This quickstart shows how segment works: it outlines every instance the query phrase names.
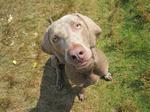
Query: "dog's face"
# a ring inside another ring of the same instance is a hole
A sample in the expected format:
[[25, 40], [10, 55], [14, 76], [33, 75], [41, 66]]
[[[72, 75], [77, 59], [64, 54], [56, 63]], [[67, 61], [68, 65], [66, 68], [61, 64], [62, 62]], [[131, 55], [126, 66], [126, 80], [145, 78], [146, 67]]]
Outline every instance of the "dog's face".
[[[44, 39], [45, 39], [44, 43], [42, 43], [42, 47], [45, 52], [55, 55], [60, 59], [60, 61], [71, 64], [78, 67], [85, 66], [89, 61], [92, 57], [92, 53], [90, 48], [91, 44], [95, 44], [96, 38], [95, 39], [96, 35], [100, 32], [92, 32], [92, 31], [89, 25], [85, 19], [83, 15], [77, 14], [73, 14], [71, 15], [67, 15], [54, 22], [52, 25], [50, 25], [45, 35]], [[97, 26], [95, 26], [99, 28], [99, 29], [95, 29], [100, 31], [100, 28]]]

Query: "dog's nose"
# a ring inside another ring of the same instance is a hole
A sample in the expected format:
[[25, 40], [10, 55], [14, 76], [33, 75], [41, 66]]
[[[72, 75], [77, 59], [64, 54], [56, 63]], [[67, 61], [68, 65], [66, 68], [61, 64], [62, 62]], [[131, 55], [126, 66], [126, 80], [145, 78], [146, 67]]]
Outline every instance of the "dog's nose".
[[68, 54], [71, 59], [71, 60], [75, 60], [82, 61], [84, 59], [85, 49], [81, 46], [75, 46], [77, 47], [72, 47], [72, 48], [68, 50]]

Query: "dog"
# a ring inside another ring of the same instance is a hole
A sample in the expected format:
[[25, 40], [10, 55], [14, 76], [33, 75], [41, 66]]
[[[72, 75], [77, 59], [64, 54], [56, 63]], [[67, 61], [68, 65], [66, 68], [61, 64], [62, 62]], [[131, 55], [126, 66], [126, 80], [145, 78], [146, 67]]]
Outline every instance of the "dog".
[[61, 88], [60, 84], [64, 81], [60, 81], [62, 72], [61, 73], [60, 65], [64, 65], [63, 66], [67, 80], [73, 89], [76, 90], [78, 98], [82, 101], [85, 99], [84, 92], [84, 88], [96, 82], [102, 77], [104, 77], [106, 81], [107, 80], [112, 80], [111, 74], [108, 71], [108, 65], [109, 65], [106, 57], [103, 52], [95, 47], [96, 43], [96, 38], [100, 35], [101, 31], [101, 28], [91, 19], [90, 18], [79, 13], [72, 13], [74, 14], [69, 14], [62, 17], [56, 21], [51, 24], [47, 29], [45, 33], [44, 38], [42, 41], [41, 47], [44, 52], [49, 54], [52, 55], [52, 65], [56, 70], [57, 78], [56, 82], [56, 86]]

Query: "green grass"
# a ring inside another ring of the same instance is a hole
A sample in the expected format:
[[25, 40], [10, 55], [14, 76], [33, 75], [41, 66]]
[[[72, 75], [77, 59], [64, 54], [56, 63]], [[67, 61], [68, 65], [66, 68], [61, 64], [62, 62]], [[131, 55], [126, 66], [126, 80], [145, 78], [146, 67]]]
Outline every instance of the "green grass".
[[[11, 0], [0, 0], [0, 112], [25, 112], [36, 107], [40, 94], [40, 86], [43, 74], [43, 67], [49, 56], [43, 53], [40, 49], [40, 43], [43, 37], [44, 32], [49, 24], [46, 20], [50, 15], [55, 20], [66, 14], [74, 12], [79, 12], [92, 18], [102, 29], [102, 33], [100, 37], [97, 41], [97, 47], [102, 49], [108, 57], [110, 64], [110, 71], [113, 76], [113, 82], [100, 81], [95, 85], [88, 87], [86, 93], [87, 99], [83, 102], [79, 102], [76, 98], [71, 111], [76, 112], [150, 112], [150, 0], [89, 0], [87, 3], [87, 0], [29, 0], [31, 1], [23, 0], [17, 0], [14, 2]], [[47, 106], [53, 106], [53, 108], [58, 108], [59, 112], [64, 111], [62, 110], [63, 98], [60, 106], [57, 98], [61, 98], [56, 91], [57, 96], [53, 97], [49, 96], [51, 100], [58, 102], [55, 104], [51, 104], [50, 100]], [[13, 18], [12, 22], [7, 22], [11, 14]], [[54, 111], [44, 108], [41, 112]], [[68, 93], [64, 89], [64, 99]], [[13, 64], [14, 60], [16, 60], [17, 64]]]

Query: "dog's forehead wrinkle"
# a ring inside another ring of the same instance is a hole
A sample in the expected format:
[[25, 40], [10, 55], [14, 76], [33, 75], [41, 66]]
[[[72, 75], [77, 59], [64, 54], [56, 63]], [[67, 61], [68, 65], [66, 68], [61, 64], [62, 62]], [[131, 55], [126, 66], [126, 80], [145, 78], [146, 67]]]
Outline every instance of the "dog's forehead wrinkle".
[[68, 24], [77, 23], [82, 21], [77, 17], [78, 16], [71, 14], [67, 14], [69, 15], [64, 16], [57, 21], [62, 22]]
[[65, 42], [68, 46], [69, 42], [70, 44], [73, 43], [83, 44], [82, 45], [85, 43], [84, 40], [85, 37], [83, 37], [87, 35], [82, 34], [80, 30], [78, 32], [78, 30], [76, 31], [72, 30], [71, 25], [72, 23], [76, 23], [77, 20], [79, 22], [80, 20], [77, 16], [73, 15], [67, 15], [65, 16], [64, 16], [56, 21], [51, 25], [51, 27], [53, 30], [52, 35], [57, 35], [57, 36], [65, 39]]
[[51, 26], [53, 28], [54, 32], [54, 33], [58, 34], [57, 33], [59, 34], [61, 32], [62, 33], [66, 33], [65, 35], [69, 34], [68, 33], [69, 31], [70, 33], [71, 28], [70, 30], [70, 25], [75, 22], [75, 23], [78, 22], [79, 22], [79, 21], [78, 17], [74, 15], [69, 14], [67, 15], [66, 15], [62, 17], [53, 23]]
[[63, 16], [63, 17], [59, 19], [62, 21], [66, 21], [64, 22], [68, 21], [73, 20], [77, 17], [76, 16], [70, 15], [65, 15], [67, 16]]
[[55, 35], [65, 38], [67, 35], [67, 29], [68, 29], [66, 24], [60, 21], [56, 21], [53, 25], [52, 27], [53, 31], [53, 35]]

